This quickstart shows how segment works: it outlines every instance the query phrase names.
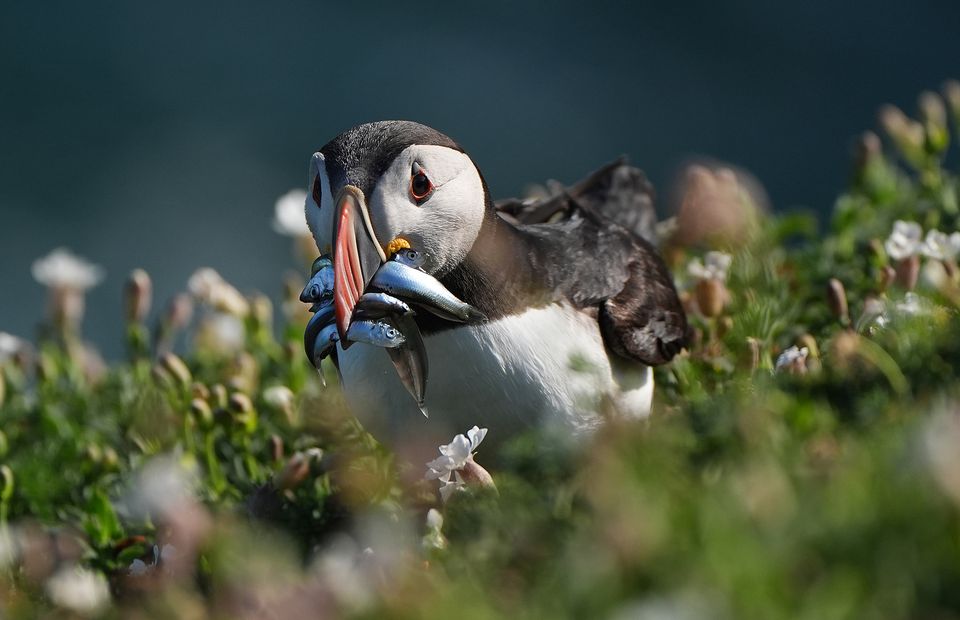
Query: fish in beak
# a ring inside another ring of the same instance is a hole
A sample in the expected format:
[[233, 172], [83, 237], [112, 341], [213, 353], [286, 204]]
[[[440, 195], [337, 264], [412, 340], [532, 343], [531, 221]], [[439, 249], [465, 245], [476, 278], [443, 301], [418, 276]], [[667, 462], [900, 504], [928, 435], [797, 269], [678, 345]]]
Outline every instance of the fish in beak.
[[335, 201], [334, 244], [333, 260], [334, 276], [334, 307], [337, 329], [339, 333], [341, 346], [345, 349], [352, 343], [346, 337], [353, 311], [373, 275], [387, 259], [373, 229], [363, 192], [353, 185], [347, 185], [339, 192]]

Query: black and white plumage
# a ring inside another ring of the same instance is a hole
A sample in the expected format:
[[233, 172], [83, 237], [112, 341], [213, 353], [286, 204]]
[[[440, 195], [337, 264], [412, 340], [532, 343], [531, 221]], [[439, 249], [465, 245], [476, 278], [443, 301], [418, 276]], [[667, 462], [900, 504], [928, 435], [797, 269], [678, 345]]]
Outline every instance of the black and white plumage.
[[348, 254], [343, 248], [351, 246], [352, 265], [341, 266], [341, 282], [347, 282], [338, 319], [344, 332], [353, 302], [383, 260], [390, 240], [400, 237], [424, 254], [424, 268], [459, 298], [483, 312], [488, 321], [473, 325], [456, 324], [422, 312], [416, 316], [431, 361], [427, 398], [431, 417], [421, 417], [384, 352], [364, 344], [338, 348], [337, 359], [347, 402], [369, 430], [383, 441], [437, 444], [474, 425], [490, 428], [490, 440], [504, 440], [523, 427], [543, 424], [569, 435], [596, 427], [606, 410], [639, 417], [649, 412], [653, 387], [651, 366], [668, 362], [683, 346], [688, 324], [668, 271], [651, 244], [640, 235], [650, 227], [649, 211], [629, 208], [650, 198], [645, 181], [620, 164], [603, 169], [581, 184], [536, 206], [510, 200], [495, 207], [479, 169], [456, 142], [429, 127], [407, 121], [387, 121], [360, 125], [336, 137], [313, 156], [306, 210], [307, 220], [321, 253]]

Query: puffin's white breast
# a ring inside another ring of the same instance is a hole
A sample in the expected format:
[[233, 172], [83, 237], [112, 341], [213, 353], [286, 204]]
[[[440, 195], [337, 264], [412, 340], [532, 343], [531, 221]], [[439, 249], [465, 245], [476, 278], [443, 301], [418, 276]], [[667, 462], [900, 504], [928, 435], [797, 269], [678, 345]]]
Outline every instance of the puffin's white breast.
[[649, 411], [653, 385], [651, 369], [638, 364], [629, 378], [613, 372], [595, 320], [565, 304], [553, 304], [475, 326], [462, 326], [424, 337], [430, 364], [425, 398], [430, 418], [423, 416], [397, 376], [386, 351], [360, 343], [338, 353], [345, 397], [352, 411], [375, 437], [389, 444], [414, 438], [445, 443], [474, 425], [489, 428], [489, 440], [501, 442], [522, 429], [541, 424], [571, 436], [596, 427], [602, 419], [598, 413], [605, 398], [613, 398], [618, 407], [632, 415], [646, 415]]

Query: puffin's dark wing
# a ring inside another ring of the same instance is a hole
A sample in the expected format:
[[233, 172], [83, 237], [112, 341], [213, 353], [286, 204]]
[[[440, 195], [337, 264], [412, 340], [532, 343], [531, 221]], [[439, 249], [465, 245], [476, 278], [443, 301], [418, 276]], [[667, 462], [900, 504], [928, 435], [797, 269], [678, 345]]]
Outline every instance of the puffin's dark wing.
[[629, 264], [629, 276], [621, 291], [603, 302], [598, 317], [602, 335], [608, 347], [620, 356], [637, 359], [650, 365], [656, 365], [668, 362], [686, 345], [688, 327], [685, 314], [668, 270], [654, 249], [646, 241], [640, 240]]
[[595, 309], [601, 332], [608, 348], [618, 355], [652, 365], [669, 362], [684, 347], [687, 331], [686, 317], [669, 272], [656, 250], [650, 243], [589, 209], [578, 205], [570, 219], [550, 224], [515, 226], [536, 251], [532, 253], [533, 267], [539, 272], [547, 275], [549, 288], [578, 307], [587, 310]]
[[525, 200], [513, 199], [502, 200], [495, 203], [495, 208], [502, 217], [515, 224], [535, 224], [557, 222], [569, 218], [579, 208], [585, 208], [618, 225], [653, 244], [657, 243], [655, 231], [656, 217], [654, 206], [654, 190], [642, 170], [627, 164], [623, 157], [604, 166], [567, 189], [557, 183], [548, 183], [549, 197]]

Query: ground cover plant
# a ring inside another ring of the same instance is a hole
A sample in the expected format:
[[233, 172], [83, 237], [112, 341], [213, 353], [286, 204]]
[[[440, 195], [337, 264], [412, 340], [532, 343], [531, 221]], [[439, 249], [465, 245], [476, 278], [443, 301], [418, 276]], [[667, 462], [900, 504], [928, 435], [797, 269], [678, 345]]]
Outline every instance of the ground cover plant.
[[[461, 462], [487, 464], [494, 484], [438, 484], [424, 464], [403, 465], [365, 433], [345, 410], [331, 368], [325, 386], [303, 356], [301, 339], [307, 309], [296, 299], [305, 274], [290, 279], [279, 309], [261, 294], [244, 295], [209, 268], [196, 271], [183, 293], [152, 311], [149, 274], [134, 271], [124, 291], [128, 359], [107, 365], [81, 336], [84, 292], [102, 278], [98, 268], [62, 250], [36, 262], [33, 276], [49, 289], [50, 304], [37, 338], [0, 337], [0, 617], [358, 617], [867, 618], [960, 617], [960, 273], [960, 179], [948, 156], [951, 138], [960, 139], [960, 82], [947, 82], [940, 93], [922, 93], [915, 119], [888, 105], [878, 115], [884, 139], [869, 131], [857, 141], [849, 189], [838, 198], [830, 221], [818, 223], [807, 213], [770, 213], [745, 175], [721, 166], [691, 166], [680, 212], [660, 226], [663, 246], [695, 328], [688, 352], [658, 371], [655, 413], [646, 421], [611, 420], [600, 433], [572, 450], [534, 432], [513, 439], [495, 467], [485, 459], [481, 429], [463, 429]], [[276, 229], [293, 236], [306, 265], [312, 257], [295, 193], [278, 202]]]

